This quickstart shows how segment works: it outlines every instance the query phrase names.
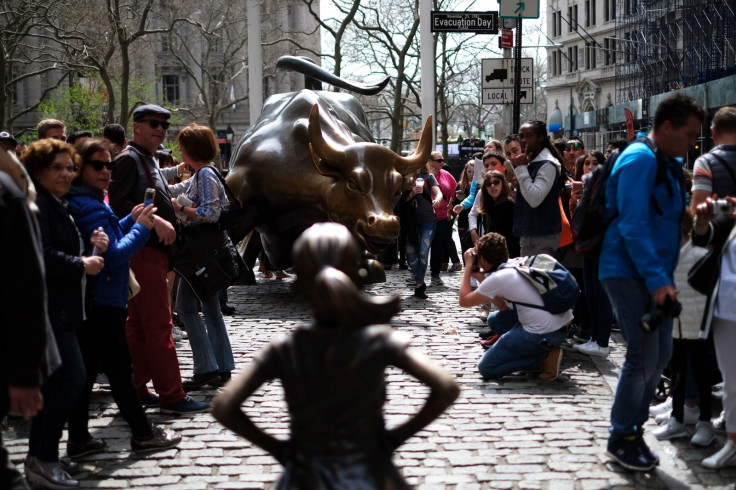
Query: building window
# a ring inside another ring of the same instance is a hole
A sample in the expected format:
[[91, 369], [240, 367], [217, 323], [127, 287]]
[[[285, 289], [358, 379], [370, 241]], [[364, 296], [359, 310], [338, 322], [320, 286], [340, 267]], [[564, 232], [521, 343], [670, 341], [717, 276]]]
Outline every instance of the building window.
[[572, 32], [573, 28], [573, 8], [572, 6], [568, 6], [568, 32]]
[[604, 38], [604, 65], [608, 66], [616, 64], [616, 43], [615, 39], [611, 38]]
[[573, 28], [576, 32], [578, 29], [578, 5], [574, 5], [573, 9], [574, 19], [574, 26]]
[[558, 74], [562, 74], [562, 63], [563, 53], [562, 51], [558, 49], [557, 52], [557, 72]]
[[166, 101], [172, 104], [179, 104], [180, 100], [180, 95], [179, 76], [175, 75], [163, 75], [162, 79], [163, 91]]
[[592, 69], [596, 68], [596, 46], [590, 43], [586, 43], [586, 47], [585, 60], [586, 69]]
[[604, 0], [603, 4], [604, 8], [604, 21], [610, 21], [615, 19], [616, 4], [616, 0]]
[[592, 0], [590, 3], [590, 21], [590, 25], [595, 27], [596, 23], [596, 0]]
[[553, 12], [552, 21], [552, 37], [556, 37], [561, 34], [557, 32], [557, 18], [558, 12], [554, 11], [556, 12]]
[[591, 0], [585, 0], [585, 26], [588, 27], [591, 25]]
[[161, 39], [161, 51], [164, 52], [169, 52], [170, 50], [170, 45], [169, 34], [164, 33], [166, 34], [162, 34]]
[[569, 65], [568, 70], [570, 72], [578, 71], [578, 57], [579, 51], [577, 45], [572, 47], [568, 47], [568, 61]]
[[558, 12], [557, 21], [557, 31], [559, 35], [562, 35], [562, 12], [560, 11]]

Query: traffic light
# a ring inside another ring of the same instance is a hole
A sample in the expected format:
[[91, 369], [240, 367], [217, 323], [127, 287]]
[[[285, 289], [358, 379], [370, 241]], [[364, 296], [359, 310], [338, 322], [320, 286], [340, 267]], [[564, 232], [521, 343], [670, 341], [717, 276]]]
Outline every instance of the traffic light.
[[467, 134], [468, 130], [468, 124], [464, 124], [463, 127], [464, 130]]
[[482, 123], [480, 123], [479, 128], [479, 132], [483, 132], [484, 130], [484, 124]]

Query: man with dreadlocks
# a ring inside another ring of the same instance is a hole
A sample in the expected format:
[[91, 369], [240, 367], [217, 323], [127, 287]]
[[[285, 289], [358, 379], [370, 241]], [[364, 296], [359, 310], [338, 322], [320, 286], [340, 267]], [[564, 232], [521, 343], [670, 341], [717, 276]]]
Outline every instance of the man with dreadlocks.
[[523, 152], [511, 158], [518, 181], [518, 191], [516, 199], [513, 232], [520, 240], [521, 256], [528, 256], [542, 253], [552, 255], [558, 247], [560, 241], [561, 223], [560, 210], [558, 201], [559, 195], [557, 182], [562, 169], [559, 159], [559, 155], [549, 140], [545, 123], [538, 121], [527, 121], [520, 127], [519, 138]]

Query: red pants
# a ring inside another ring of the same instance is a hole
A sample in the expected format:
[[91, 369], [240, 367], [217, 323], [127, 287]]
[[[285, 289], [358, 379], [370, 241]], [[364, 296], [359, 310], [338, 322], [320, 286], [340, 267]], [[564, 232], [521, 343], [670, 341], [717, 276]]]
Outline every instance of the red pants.
[[146, 246], [131, 259], [130, 264], [141, 287], [140, 293], [130, 300], [126, 329], [126, 334], [133, 363], [134, 381], [139, 397], [144, 397], [148, 394], [147, 381], [152, 380], [161, 405], [168, 405], [182, 400], [186, 395], [182, 388], [178, 359], [171, 333], [172, 323], [166, 277], [169, 267], [169, 258], [162, 252]]

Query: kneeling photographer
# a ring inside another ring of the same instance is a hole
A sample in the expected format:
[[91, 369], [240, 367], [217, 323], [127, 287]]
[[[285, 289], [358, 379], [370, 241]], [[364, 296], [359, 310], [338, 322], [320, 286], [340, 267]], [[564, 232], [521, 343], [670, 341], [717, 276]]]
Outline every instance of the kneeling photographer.
[[733, 354], [736, 348], [736, 274], [736, 215], [733, 211], [736, 200], [733, 196], [720, 200], [709, 199], [697, 206], [693, 238], [693, 244], [701, 246], [711, 245], [714, 255], [712, 279], [707, 291], [706, 309], [701, 328], [701, 337], [706, 336], [712, 328], [718, 364], [724, 383], [723, 405], [726, 424], [727, 438], [726, 444], [717, 452], [703, 461], [702, 466], [715, 469], [730, 466], [736, 466], [736, 358]]

